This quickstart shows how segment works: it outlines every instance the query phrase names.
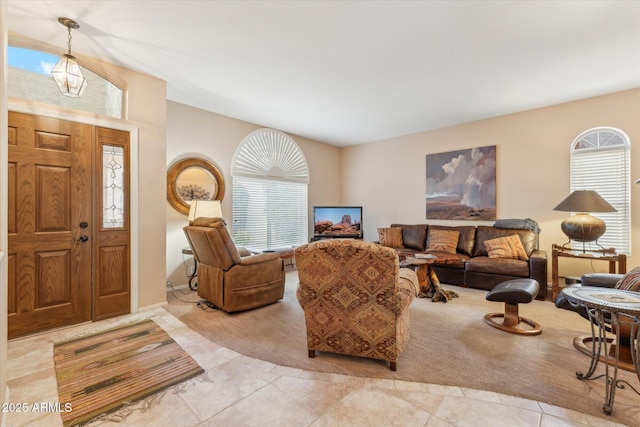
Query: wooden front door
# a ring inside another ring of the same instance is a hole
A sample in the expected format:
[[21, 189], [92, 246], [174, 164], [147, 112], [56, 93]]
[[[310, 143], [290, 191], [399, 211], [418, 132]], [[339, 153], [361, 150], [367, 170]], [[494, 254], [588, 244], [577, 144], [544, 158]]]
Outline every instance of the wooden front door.
[[91, 255], [92, 187], [92, 126], [60, 120], [10, 112], [8, 136], [8, 333], [10, 338], [56, 327], [91, 320]]
[[8, 335], [12, 338], [57, 327], [93, 320], [99, 320], [130, 312], [130, 262], [129, 133], [121, 131], [50, 118], [10, 112], [8, 137]]

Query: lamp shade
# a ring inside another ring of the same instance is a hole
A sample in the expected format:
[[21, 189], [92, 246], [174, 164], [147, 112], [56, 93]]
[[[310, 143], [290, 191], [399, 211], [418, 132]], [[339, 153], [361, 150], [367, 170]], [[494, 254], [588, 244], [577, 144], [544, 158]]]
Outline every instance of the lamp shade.
[[603, 198], [594, 190], [575, 190], [552, 210], [571, 212], [616, 212], [616, 209]]
[[189, 222], [193, 221], [197, 218], [202, 217], [213, 218], [222, 217], [221, 206], [220, 200], [195, 200], [191, 202], [188, 218]]
[[572, 193], [553, 209], [559, 211], [576, 212], [576, 214], [569, 217], [562, 221], [561, 228], [565, 235], [571, 240], [582, 242], [590, 242], [596, 240], [606, 232], [606, 223], [601, 219], [590, 215], [589, 212], [616, 212], [616, 209], [603, 198], [595, 191], [591, 190], [577, 190]]

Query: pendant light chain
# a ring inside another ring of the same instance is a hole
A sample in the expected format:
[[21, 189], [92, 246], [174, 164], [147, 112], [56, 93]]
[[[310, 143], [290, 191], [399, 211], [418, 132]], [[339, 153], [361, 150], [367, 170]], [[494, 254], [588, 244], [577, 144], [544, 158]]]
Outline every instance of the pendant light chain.
[[68, 31], [68, 54], [71, 55], [71, 42], [72, 38], [71, 33], [71, 26], [69, 26], [67, 27]]

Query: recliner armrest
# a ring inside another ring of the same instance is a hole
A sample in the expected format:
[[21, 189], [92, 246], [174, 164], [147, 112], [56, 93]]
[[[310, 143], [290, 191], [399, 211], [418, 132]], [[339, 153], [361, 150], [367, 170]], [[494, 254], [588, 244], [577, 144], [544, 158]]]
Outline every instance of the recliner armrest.
[[240, 265], [249, 265], [262, 263], [272, 261], [280, 258], [279, 254], [275, 253], [262, 253], [259, 254], [242, 257]]
[[618, 281], [624, 276], [623, 274], [601, 273], [588, 273], [581, 276], [581, 284], [584, 286], [589, 286], [602, 287], [613, 288]]

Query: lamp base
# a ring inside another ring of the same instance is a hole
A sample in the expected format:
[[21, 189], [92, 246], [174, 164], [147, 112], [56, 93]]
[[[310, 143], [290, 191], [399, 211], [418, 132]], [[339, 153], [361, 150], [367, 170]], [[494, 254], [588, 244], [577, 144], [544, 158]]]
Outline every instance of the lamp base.
[[604, 251], [604, 247], [597, 243], [597, 239], [603, 235], [606, 230], [606, 223], [601, 219], [593, 216], [588, 213], [577, 213], [561, 221], [561, 227], [562, 231], [569, 239], [569, 241], [563, 245], [563, 248], [572, 241], [581, 242], [583, 247], [583, 253], [586, 252], [585, 242], [593, 242]]
[[604, 221], [587, 213], [577, 213], [561, 221], [561, 228], [564, 233], [569, 239], [581, 242], [590, 242], [596, 240], [604, 234], [606, 230], [606, 225]]
[[[599, 252], [601, 250], [604, 255], [607, 251], [608, 250], [598, 243], [597, 239], [595, 240], [587, 243], [593, 243], [601, 249], [597, 251]], [[572, 239], [568, 239], [570, 240], [568, 241], [562, 245], [562, 250], [568, 249], [566, 250], [572, 249], [568, 246], [571, 244]], [[582, 245], [582, 252], [584, 253], [588, 252], [586, 250], [585, 241], [581, 241]], [[597, 252], [595, 251], [589, 251], [592, 252]]]

